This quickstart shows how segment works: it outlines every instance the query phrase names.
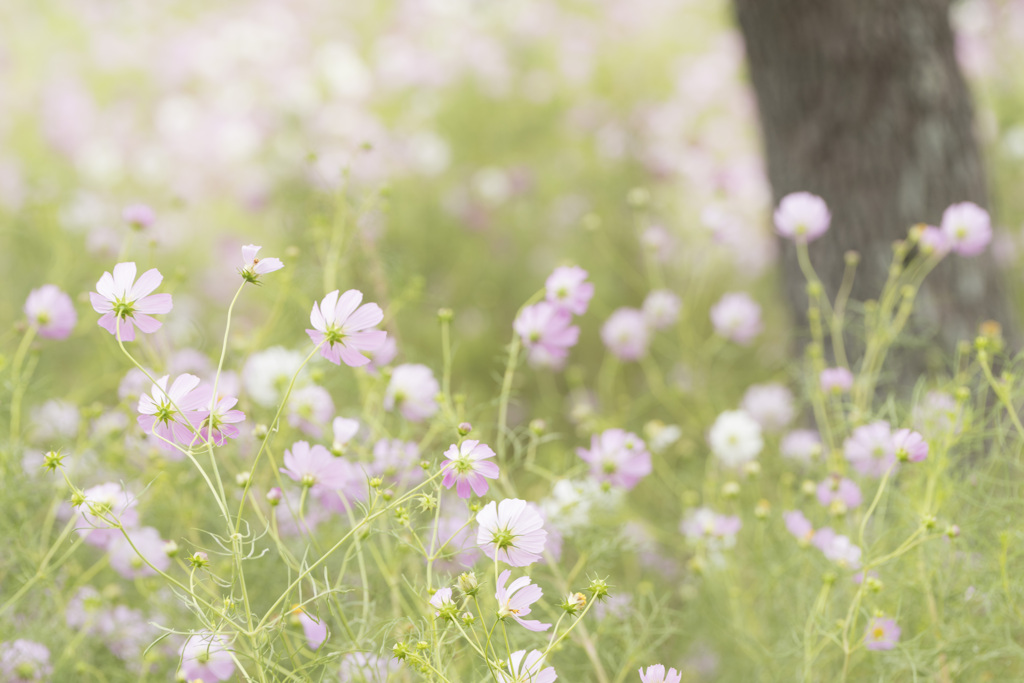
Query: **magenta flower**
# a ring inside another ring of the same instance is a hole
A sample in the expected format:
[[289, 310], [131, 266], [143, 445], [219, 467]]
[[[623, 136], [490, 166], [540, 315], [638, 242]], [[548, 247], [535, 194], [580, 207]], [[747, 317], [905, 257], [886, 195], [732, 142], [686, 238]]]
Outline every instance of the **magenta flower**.
[[525, 628], [534, 632], [546, 631], [551, 627], [550, 623], [542, 623], [538, 620], [526, 620], [521, 618], [531, 613], [530, 606], [542, 597], [542, 588], [532, 583], [529, 577], [520, 577], [506, 587], [512, 571], [506, 569], [500, 575], [495, 596], [499, 605], [498, 614], [499, 618], [505, 618], [511, 616], [514, 620]]
[[581, 448], [577, 449], [577, 455], [591, 466], [591, 472], [596, 480], [629, 490], [652, 471], [651, 457], [643, 440], [635, 434], [619, 429], [610, 429], [591, 437], [591, 446], [589, 450]]
[[819, 435], [815, 430], [797, 429], [786, 434], [781, 441], [779, 447], [780, 453], [783, 457], [805, 463], [809, 463], [822, 453], [822, 443]]
[[327, 639], [329, 634], [326, 623], [323, 619], [315, 618], [312, 616], [301, 607], [297, 606], [292, 610], [292, 618], [302, 627], [307, 644], [311, 650], [317, 651]]
[[814, 529], [812, 524], [800, 510], [786, 511], [783, 515], [784, 523], [788, 531], [804, 546], [810, 543], [814, 535]]
[[795, 192], [783, 197], [774, 213], [774, 222], [779, 235], [798, 242], [810, 242], [818, 238], [828, 230], [831, 220], [831, 215], [826, 203], [822, 198], [807, 192]]
[[558, 677], [553, 667], [544, 667], [544, 656], [542, 652], [537, 650], [531, 650], [528, 654], [524, 649], [510, 653], [507, 669], [498, 671], [501, 683], [553, 683]]
[[646, 673], [642, 668], [639, 671], [641, 683], [680, 683], [682, 679], [682, 675], [676, 669], [672, 668], [667, 671], [663, 665], [659, 664], [647, 667]]
[[36, 289], [32, 290], [26, 300], [23, 309], [31, 325], [37, 329], [39, 335], [45, 338], [60, 340], [67, 338], [73, 329], [77, 321], [77, 315], [70, 296], [55, 285], [48, 284]]
[[40, 683], [51, 680], [52, 668], [49, 649], [41, 643], [24, 639], [18, 639], [0, 644], [0, 679], [10, 683]]
[[529, 507], [526, 501], [518, 499], [506, 499], [499, 502], [491, 501], [475, 516], [479, 526], [477, 543], [489, 558], [496, 558], [513, 567], [527, 566], [541, 559], [545, 544], [547, 533], [543, 528], [543, 520], [537, 512]]
[[234, 661], [228, 648], [229, 644], [226, 638], [220, 635], [215, 635], [208, 631], [204, 631], [191, 635], [182, 648], [180, 652], [182, 660], [181, 670], [186, 680], [191, 681], [198, 679], [205, 682], [224, 681], [229, 679], [234, 675], [235, 669]]
[[562, 309], [549, 302], [545, 301], [523, 308], [514, 322], [514, 329], [519, 335], [524, 347], [529, 351], [529, 363], [536, 367], [547, 367], [559, 370], [564, 364], [570, 349], [577, 344], [580, 329], [572, 324], [572, 314], [566, 309]]
[[823, 506], [828, 507], [836, 503], [841, 503], [848, 510], [858, 507], [862, 502], [862, 495], [859, 487], [854, 481], [833, 473], [820, 482], [816, 491], [817, 498]]
[[650, 334], [647, 321], [643, 312], [637, 309], [624, 307], [615, 310], [602, 326], [601, 331], [602, 341], [611, 353], [621, 360], [626, 361], [637, 361], [647, 354], [650, 338]]
[[716, 333], [741, 345], [748, 345], [762, 330], [761, 315], [761, 307], [745, 293], [727, 293], [711, 308], [710, 313], [711, 320]]
[[440, 391], [440, 386], [432, 372], [427, 366], [419, 364], [403, 364], [394, 368], [384, 398], [384, 408], [390, 411], [397, 407], [407, 420], [418, 422], [433, 416], [440, 409], [436, 398]]
[[255, 284], [259, 284], [259, 276], [273, 272], [281, 269], [285, 266], [280, 259], [274, 257], [259, 259], [258, 253], [262, 247], [250, 244], [242, 247], [242, 256], [243, 264], [239, 272], [243, 279], [247, 282]]
[[880, 477], [892, 466], [896, 463], [896, 455], [889, 423], [885, 421], [878, 421], [855, 428], [850, 436], [844, 441], [844, 453], [846, 458], [859, 473], [866, 476]]
[[386, 339], [387, 332], [369, 329], [383, 321], [383, 312], [376, 303], [360, 304], [363, 296], [359, 290], [349, 290], [339, 296], [339, 290], [334, 290], [326, 295], [320, 304], [314, 302], [310, 318], [313, 329], [306, 329], [307, 333], [315, 344], [321, 345], [320, 352], [323, 357], [339, 366], [343, 360], [350, 367], [366, 366], [371, 361], [361, 351], [372, 351], [381, 347]]
[[892, 618], [873, 617], [868, 623], [865, 634], [865, 645], [866, 649], [876, 651], [890, 650], [896, 647], [901, 634], [901, 629]]
[[98, 322], [99, 325], [124, 341], [133, 341], [135, 337], [134, 327], [147, 334], [154, 332], [163, 324], [151, 316], [155, 314], [167, 314], [172, 308], [172, 298], [170, 294], [150, 294], [162, 281], [162, 276], [157, 269], [149, 269], [135, 281], [136, 265], [132, 261], [115, 265], [113, 273], [105, 272], [96, 285], [96, 292], [90, 292], [90, 300], [95, 311], [102, 314]]
[[848, 369], [841, 367], [825, 368], [820, 374], [819, 379], [820, 386], [823, 392], [827, 394], [841, 394], [849, 392], [853, 385], [854, 379], [853, 375]]
[[947, 238], [951, 249], [962, 256], [969, 257], [978, 255], [987, 247], [992, 237], [991, 219], [988, 212], [972, 202], [962, 202], [948, 207], [943, 214], [940, 227]]
[[322, 445], [311, 446], [305, 441], [298, 441], [292, 445], [291, 450], [286, 450], [283, 459], [285, 466], [278, 470], [306, 487], [318, 486], [332, 490], [342, 489], [351, 479], [350, 463], [340, 458], [336, 458]]
[[490, 487], [486, 479], [496, 479], [499, 475], [498, 465], [487, 460], [496, 456], [490, 447], [475, 440], [466, 440], [460, 445], [452, 444], [445, 452], [446, 459], [440, 464], [444, 474], [442, 484], [450, 490], [454, 484], [458, 497], [466, 499], [471, 498], [471, 490], [478, 496], [484, 496]]
[[929, 448], [928, 444], [920, 433], [907, 429], [900, 429], [893, 436], [893, 444], [897, 458], [902, 460], [904, 459], [913, 462], [919, 462], [925, 460], [929, 453]]
[[792, 421], [795, 414], [794, 402], [792, 392], [782, 384], [776, 383], [749, 386], [741, 402], [741, 408], [762, 426], [764, 430], [774, 432], [781, 431]]
[[204, 408], [208, 407], [209, 391], [196, 390], [200, 382], [199, 378], [190, 374], [183, 374], [176, 378], [169, 390], [167, 386], [169, 376], [160, 377], [152, 388], [150, 395], [142, 395], [139, 401], [137, 422], [145, 432], [156, 434], [162, 447], [169, 448], [169, 442], [189, 447], [197, 440], [196, 431], [207, 414]]
[[122, 219], [132, 227], [138, 229], [143, 229], [149, 227], [156, 220], [156, 215], [153, 209], [146, 204], [136, 203], [125, 206], [122, 211]]
[[588, 276], [587, 271], [577, 266], [557, 267], [545, 282], [546, 300], [559, 308], [576, 315], [584, 314], [594, 293], [594, 285], [586, 280]]
[[669, 290], [654, 290], [649, 293], [642, 304], [642, 311], [647, 324], [651, 329], [661, 330], [673, 325], [678, 320], [682, 305], [678, 296]]

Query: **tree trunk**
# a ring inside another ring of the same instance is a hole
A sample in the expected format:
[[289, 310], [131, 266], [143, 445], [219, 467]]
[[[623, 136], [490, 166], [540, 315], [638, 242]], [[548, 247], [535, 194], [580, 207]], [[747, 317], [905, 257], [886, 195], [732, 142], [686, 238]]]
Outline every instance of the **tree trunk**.
[[[776, 201], [790, 192], [805, 190], [824, 197], [833, 214], [831, 231], [810, 246], [811, 258], [831, 297], [835, 295], [842, 277], [845, 251], [854, 249], [862, 256], [852, 298], [861, 301], [878, 297], [892, 259], [892, 241], [906, 236], [909, 226], [921, 222], [937, 224], [945, 207], [955, 202], [971, 201], [988, 208], [986, 178], [974, 130], [971, 97], [955, 58], [954, 40], [949, 20], [949, 0], [734, 0], [739, 24], [745, 37], [750, 75], [758, 100], [769, 175]], [[1000, 321], [1009, 332], [1013, 327], [1008, 299], [990, 255], [968, 259], [950, 254], [925, 283], [916, 311], [917, 332], [936, 336], [947, 350], [961, 339], [974, 339], [979, 324], [988, 318]], [[806, 317], [806, 294], [793, 247], [783, 248], [786, 290], [800, 320]]]

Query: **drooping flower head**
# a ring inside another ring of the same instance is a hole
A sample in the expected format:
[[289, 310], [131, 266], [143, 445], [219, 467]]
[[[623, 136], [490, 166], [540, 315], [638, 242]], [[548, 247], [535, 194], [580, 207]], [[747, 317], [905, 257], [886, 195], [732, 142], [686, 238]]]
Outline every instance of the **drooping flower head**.
[[737, 467], [756, 458], [764, 447], [761, 425], [743, 410], [722, 412], [718, 417], [708, 433], [708, 440], [713, 454], [729, 467]]
[[45, 338], [60, 340], [67, 338], [73, 329], [77, 321], [77, 315], [70, 296], [55, 285], [48, 284], [31, 291], [24, 304], [24, 311], [31, 325], [37, 328], [38, 334]]
[[710, 309], [710, 317], [716, 333], [741, 345], [749, 344], [762, 330], [761, 315], [761, 307], [745, 293], [727, 293]]
[[212, 634], [208, 630], [191, 635], [182, 647], [180, 652], [182, 660], [181, 668], [186, 680], [191, 681], [198, 679], [205, 682], [226, 681], [234, 676], [235, 668], [234, 660], [228, 648], [229, 644], [224, 636]]
[[849, 437], [844, 441], [844, 456], [859, 473], [866, 476], [880, 477], [892, 466], [897, 462], [896, 451], [889, 423], [881, 420], [855, 428]]
[[642, 479], [652, 471], [651, 457], [643, 440], [633, 433], [620, 429], [610, 429], [592, 437], [590, 449], [576, 449], [579, 457], [590, 464], [592, 475], [599, 481], [608, 483], [613, 486], [631, 489]]
[[135, 327], [146, 334], [154, 332], [163, 325], [151, 315], [166, 314], [172, 309], [172, 298], [170, 294], [150, 294], [162, 281], [162, 276], [157, 269], [151, 269], [142, 274], [136, 282], [136, 266], [133, 261], [114, 265], [113, 274], [105, 272], [96, 285], [96, 292], [90, 292], [90, 300], [95, 311], [102, 314], [97, 323], [116, 337], [119, 333], [121, 341], [133, 341], [135, 337]]
[[284, 466], [279, 470], [305, 487], [319, 486], [331, 490], [343, 489], [352, 479], [351, 464], [344, 459], [335, 457], [324, 447], [318, 444], [311, 447], [307, 441], [297, 441], [284, 455]]
[[440, 409], [436, 398], [441, 388], [429, 367], [421, 364], [403, 364], [394, 368], [384, 398], [384, 407], [390, 411], [397, 407], [407, 420], [418, 422], [433, 416]]
[[531, 650], [528, 654], [524, 649], [510, 654], [507, 670], [498, 670], [501, 683], [553, 683], [558, 677], [553, 667], [545, 667], [544, 655], [541, 651]]
[[666, 670], [662, 664], [648, 666], [646, 672], [641, 668], [639, 672], [641, 683], [680, 683], [682, 676], [677, 670], [673, 668]]
[[885, 618], [876, 616], [869, 621], [866, 630], [864, 639], [866, 649], [875, 651], [890, 650], [896, 647], [901, 634], [901, 629], [892, 618]]
[[486, 479], [497, 479], [499, 472], [498, 465], [487, 459], [495, 457], [495, 453], [490, 447], [475, 440], [466, 440], [460, 445], [452, 444], [445, 452], [446, 459], [440, 465], [445, 474], [441, 483], [450, 490], [454, 484], [458, 497], [466, 499], [470, 498], [472, 492], [479, 496], [485, 495], [490, 487]]
[[444, 587], [436, 591], [429, 601], [430, 606], [436, 607], [435, 616], [442, 616], [442, 612], [448, 614], [452, 614], [456, 608], [455, 604], [452, 597], [453, 592], [451, 587]]
[[519, 499], [506, 499], [499, 502], [491, 501], [475, 516], [479, 526], [477, 542], [488, 557], [497, 559], [511, 566], [518, 567], [529, 565], [541, 559], [548, 531], [543, 529], [543, 520], [539, 513], [529, 507], [526, 501]]
[[922, 228], [917, 238], [920, 249], [923, 253], [943, 257], [951, 250], [951, 241], [949, 237], [941, 228], [929, 225]]
[[242, 247], [242, 260], [243, 264], [239, 271], [242, 278], [247, 282], [254, 284], [259, 284], [259, 276], [280, 270], [285, 266], [280, 259], [273, 257], [259, 259], [258, 253], [262, 247], [250, 244]]
[[602, 341], [611, 353], [621, 360], [626, 361], [637, 361], [646, 355], [650, 340], [650, 333], [644, 313], [637, 309], [624, 307], [615, 310], [602, 326], [601, 331]]
[[550, 302], [544, 301], [524, 308], [517, 317], [513, 325], [515, 332], [519, 335], [523, 345], [529, 352], [528, 358], [531, 365], [538, 367], [548, 367], [558, 370], [563, 366], [571, 348], [576, 345], [579, 335], [579, 328], [571, 324], [572, 316], [568, 310], [560, 308]]
[[172, 448], [167, 442], [175, 443], [187, 447], [200, 440], [196, 433], [207, 414], [204, 408], [208, 407], [209, 393], [197, 389], [201, 380], [197, 376], [186, 373], [178, 376], [168, 389], [169, 376], [165, 376], [157, 380], [149, 395], [141, 395], [138, 406], [139, 414], [137, 421], [144, 431], [155, 434], [159, 437], [158, 443], [165, 448]]
[[314, 344], [321, 345], [320, 352], [323, 357], [339, 366], [343, 360], [349, 367], [358, 367], [370, 363], [370, 359], [362, 354], [363, 350], [373, 351], [381, 347], [386, 339], [386, 331], [369, 329], [383, 321], [383, 312], [376, 303], [360, 304], [363, 296], [359, 290], [349, 290], [339, 296], [339, 290], [334, 290], [326, 295], [320, 303], [314, 302], [310, 318], [313, 329], [306, 330]]
[[499, 605], [498, 614], [500, 618], [510, 617], [525, 628], [531, 631], [537, 632], [546, 631], [551, 627], [551, 623], [542, 623], [538, 620], [528, 620], [521, 618], [531, 613], [530, 606], [542, 597], [542, 589], [531, 581], [529, 577], [520, 577], [506, 587], [511, 574], [511, 570], [504, 570], [498, 578], [498, 583], [495, 595]]
[[594, 293], [594, 284], [586, 281], [588, 275], [587, 271], [577, 266], [565, 267], [557, 267], [545, 282], [546, 300], [561, 309], [566, 310], [575, 315], [580, 315], [584, 314]]
[[643, 314], [648, 326], [656, 330], [662, 330], [674, 324], [679, 318], [682, 304], [678, 296], [669, 290], [653, 290], [647, 295], [642, 305]]
[[992, 237], [991, 218], [986, 210], [971, 202], [964, 202], [950, 205], [943, 213], [940, 228], [949, 241], [950, 248], [961, 256], [969, 257], [981, 254], [990, 242]]
[[800, 242], [810, 242], [818, 238], [828, 230], [831, 220], [831, 214], [825, 201], [820, 197], [807, 192], [795, 192], [783, 197], [774, 213], [774, 222], [778, 234], [789, 239]]
[[927, 458], [929, 451], [928, 443], [920, 433], [907, 429], [899, 429], [893, 436], [893, 445], [897, 459], [906, 459], [911, 462], [920, 462]]

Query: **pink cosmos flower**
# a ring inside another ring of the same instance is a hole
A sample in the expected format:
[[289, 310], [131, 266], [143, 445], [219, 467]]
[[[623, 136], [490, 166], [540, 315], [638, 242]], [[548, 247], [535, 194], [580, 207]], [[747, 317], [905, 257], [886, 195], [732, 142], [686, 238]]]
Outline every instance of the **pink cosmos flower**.
[[125, 579], [134, 579], [158, 574], [156, 570], [165, 571], [170, 567], [171, 559], [165, 552], [166, 541], [156, 529], [150, 526], [127, 530], [131, 543], [120, 533], [112, 540], [108, 549], [110, 557], [110, 565]]
[[207, 630], [191, 635], [183, 645], [180, 652], [182, 660], [181, 670], [186, 680], [191, 681], [198, 679], [205, 682], [222, 681], [229, 680], [235, 673], [235, 664], [229, 649], [229, 643], [224, 636], [213, 634]]
[[528, 506], [526, 501], [518, 499], [504, 499], [500, 503], [493, 501], [487, 504], [476, 516], [479, 527], [477, 538], [477, 543], [488, 557], [502, 561], [511, 566], [518, 567], [526, 566], [541, 559], [545, 544], [547, 533], [543, 528], [543, 520], [539, 514]]
[[841, 367], [825, 368], [820, 374], [819, 379], [820, 386], [823, 392], [827, 394], [841, 394], [849, 392], [853, 385], [854, 379], [853, 375], [848, 369]]
[[314, 618], [300, 606], [296, 606], [292, 611], [292, 618], [299, 623], [303, 630], [306, 641], [310, 649], [315, 651], [319, 649], [327, 639], [329, 634], [326, 622], [322, 619]]
[[310, 385], [299, 389], [295, 390], [288, 399], [288, 421], [290, 425], [299, 429], [310, 437], [320, 438], [323, 432], [323, 428], [334, 414], [335, 408], [332, 397], [326, 389], [317, 385]]
[[204, 409], [208, 407], [209, 393], [197, 389], [200, 382], [199, 378], [190, 374], [182, 374], [167, 388], [169, 376], [161, 377], [152, 388], [150, 395], [142, 395], [139, 401], [137, 422], [145, 432], [157, 435], [161, 439], [157, 442], [164, 448], [172, 448], [168, 442], [189, 446], [198, 440], [195, 431], [208, 414]]
[[331, 490], [341, 489], [351, 481], [350, 464], [341, 458], [336, 458], [324, 447], [318, 444], [311, 447], [307, 441], [298, 441], [292, 445], [291, 450], [286, 450], [283, 459], [285, 467], [280, 468], [280, 472], [287, 475], [305, 487], [319, 486]]
[[562, 309], [549, 302], [545, 301], [524, 308], [514, 322], [513, 328], [519, 335], [524, 347], [529, 351], [529, 363], [536, 367], [547, 367], [559, 370], [564, 364], [570, 349], [577, 344], [580, 329], [572, 324], [572, 314], [566, 309]]
[[30, 292], [25, 302], [23, 310], [32, 326], [36, 327], [39, 335], [45, 338], [60, 340], [67, 338], [73, 329], [77, 321], [77, 315], [70, 296], [55, 285], [47, 284]]
[[786, 511], [783, 515], [784, 523], [788, 531], [804, 546], [810, 543], [814, 535], [814, 529], [812, 524], [800, 510]]
[[761, 315], [761, 307], [745, 293], [727, 293], [711, 308], [710, 313], [711, 320], [716, 333], [741, 345], [748, 345], [762, 330]]
[[136, 203], [125, 206], [122, 211], [122, 219], [131, 226], [137, 229], [141, 229], [149, 227], [156, 220], [156, 215], [154, 211], [150, 206], [140, 203]]
[[537, 650], [531, 650], [528, 654], [524, 649], [510, 654], [507, 671], [503, 670], [498, 671], [501, 683], [553, 683], [558, 677], [553, 667], [544, 667], [544, 656], [542, 652]]
[[370, 375], [376, 375], [380, 369], [388, 365], [394, 360], [397, 355], [398, 351], [397, 343], [392, 335], [389, 334], [382, 345], [373, 351], [363, 350], [363, 354], [370, 359], [370, 363], [363, 367]]
[[673, 668], [666, 670], [662, 664], [648, 666], [646, 672], [641, 668], [639, 672], [641, 683], [680, 683], [683, 675]]
[[669, 290], [654, 290], [649, 293], [642, 304], [642, 311], [647, 324], [651, 329], [661, 330], [673, 325], [679, 318], [682, 304], [678, 296]]
[[560, 309], [564, 309], [575, 315], [580, 315], [584, 314], [594, 293], [594, 285], [586, 280], [588, 276], [587, 271], [577, 266], [557, 267], [547, 279], [545, 284], [546, 292], [546, 300]]
[[992, 237], [991, 219], [988, 212], [972, 202], [963, 202], [949, 206], [943, 213], [940, 228], [949, 241], [950, 248], [962, 256], [969, 257], [978, 255], [987, 247]]
[[122, 526], [129, 529], [138, 525], [137, 499], [116, 482], [109, 482], [83, 490], [84, 502], [77, 508], [85, 525], [76, 530], [88, 544], [101, 548], [108, 548], [113, 541], [121, 535], [120, 530], [111, 527], [109, 520], [119, 521]]
[[591, 472], [595, 479], [629, 490], [652, 471], [651, 457], [643, 440], [633, 433], [620, 429], [610, 429], [592, 437], [590, 449], [577, 448], [577, 455], [591, 466]]
[[941, 257], [946, 255], [951, 249], [951, 245], [950, 238], [940, 228], [933, 226], [925, 226], [918, 236], [918, 243], [922, 252], [926, 254], [934, 254]]
[[929, 448], [928, 444], [920, 433], [907, 429], [900, 429], [893, 436], [893, 445], [898, 459], [905, 459], [911, 462], [920, 462], [927, 458], [929, 452]]
[[105, 272], [96, 285], [96, 292], [90, 292], [90, 300], [95, 311], [102, 314], [98, 322], [99, 325], [124, 341], [133, 341], [135, 337], [134, 327], [147, 334], [154, 332], [163, 324], [151, 316], [155, 314], [167, 314], [172, 308], [172, 298], [170, 294], [150, 294], [162, 281], [162, 276], [157, 269], [149, 269], [135, 281], [136, 267], [134, 261], [114, 265], [113, 274]]
[[326, 295], [320, 304], [314, 302], [310, 318], [313, 329], [306, 330], [314, 344], [321, 345], [320, 352], [323, 357], [339, 366], [343, 360], [350, 367], [366, 366], [371, 360], [360, 352], [364, 350], [372, 351], [381, 347], [385, 341], [387, 332], [369, 329], [383, 321], [383, 312], [376, 303], [360, 304], [363, 296], [359, 290], [349, 290], [339, 296], [339, 290], [334, 290]]
[[881, 477], [896, 461], [896, 455], [889, 423], [881, 420], [855, 428], [850, 436], [844, 441], [844, 453], [846, 458], [859, 473], [866, 476]]
[[822, 443], [819, 435], [815, 430], [797, 429], [786, 434], [781, 441], [779, 447], [780, 453], [783, 457], [807, 464], [822, 453]]
[[810, 542], [821, 551], [827, 559], [841, 567], [855, 570], [859, 568], [862, 552], [860, 548], [852, 543], [847, 536], [838, 534], [829, 527], [824, 527], [815, 532]]
[[496, 479], [499, 475], [498, 465], [487, 460], [496, 456], [495, 452], [488, 446], [477, 440], [466, 440], [460, 445], [452, 444], [445, 452], [446, 459], [440, 464], [445, 473], [441, 484], [450, 490], [454, 484], [458, 497], [466, 499], [471, 498], [471, 491], [481, 497], [487, 493], [489, 486], [487, 479]]
[[637, 361], [647, 354], [650, 338], [650, 334], [647, 321], [643, 312], [637, 309], [623, 307], [614, 311], [601, 327], [601, 337], [603, 342], [612, 354], [624, 361]]
[[440, 387], [431, 370], [427, 366], [419, 364], [403, 364], [394, 368], [384, 398], [384, 408], [390, 411], [397, 407], [405, 418], [416, 423], [433, 416], [440, 409], [436, 398], [440, 391]]
[[866, 649], [876, 651], [890, 650], [896, 647], [901, 634], [901, 629], [892, 618], [873, 617], [868, 623], [865, 634], [865, 645]]
[[538, 620], [526, 620], [521, 618], [531, 613], [530, 606], [542, 597], [542, 588], [532, 583], [529, 577], [520, 577], [506, 587], [512, 571], [506, 569], [500, 575], [495, 596], [499, 605], [498, 614], [499, 618], [511, 617], [518, 623], [528, 630], [535, 632], [545, 631], [552, 627], [550, 623], [542, 623]]
[[452, 587], [446, 587], [437, 590], [429, 601], [430, 605], [436, 608], [435, 616], [440, 616], [440, 610], [446, 609], [450, 610], [454, 605], [452, 597]]
[[735, 543], [735, 536], [742, 527], [742, 520], [737, 516], [729, 516], [716, 513], [708, 508], [698, 508], [687, 514], [680, 525], [680, 532], [691, 541], [707, 540], [711, 539], [723, 542], [726, 547], [732, 547]]
[[800, 242], [812, 242], [828, 230], [831, 220], [831, 214], [825, 201], [820, 197], [807, 192], [795, 192], [783, 197], [774, 213], [774, 222], [778, 234], [789, 239]]
[[337, 456], [344, 454], [348, 444], [357, 434], [361, 426], [359, 420], [340, 417], [335, 417], [332, 422], [332, 429], [333, 439], [331, 447], [331, 452]]
[[239, 272], [243, 279], [247, 282], [255, 284], [259, 284], [259, 276], [273, 272], [281, 269], [285, 266], [280, 259], [272, 257], [260, 259], [257, 255], [262, 247], [250, 244], [242, 247], [242, 256], [243, 264]]
[[9, 642], [0, 643], [0, 678], [11, 683], [40, 683], [51, 680], [52, 671], [53, 667], [50, 662], [50, 651], [46, 646], [40, 643], [24, 639], [17, 639]]
[[241, 431], [235, 425], [245, 420], [245, 414], [241, 411], [233, 409], [238, 402], [237, 398], [218, 393], [216, 401], [213, 400], [213, 385], [201, 385], [198, 390], [202, 398], [201, 405], [206, 406], [206, 417], [200, 430], [201, 437], [205, 440], [210, 440], [218, 446], [224, 445], [228, 439], [237, 439]]
[[851, 480], [833, 473], [820, 482], [816, 491], [817, 498], [823, 506], [828, 507], [837, 502], [842, 504], [848, 510], [858, 507], [862, 501], [862, 496], [859, 486]]
[[795, 414], [794, 402], [792, 392], [782, 384], [776, 383], [751, 385], [745, 393], [741, 403], [741, 408], [762, 426], [763, 430], [775, 432], [782, 430], [791, 422]]

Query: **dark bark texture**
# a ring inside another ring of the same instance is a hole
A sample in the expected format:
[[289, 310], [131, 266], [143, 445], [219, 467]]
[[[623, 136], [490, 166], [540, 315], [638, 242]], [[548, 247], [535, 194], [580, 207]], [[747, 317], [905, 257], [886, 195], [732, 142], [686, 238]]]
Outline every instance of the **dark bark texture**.
[[[985, 173], [975, 133], [970, 93], [956, 61], [947, 0], [733, 0], [746, 45], [750, 75], [758, 100], [769, 176], [776, 200], [791, 192], [805, 190], [824, 197], [834, 215], [830, 233], [810, 245], [811, 258], [831, 297], [835, 295], [842, 277], [845, 251], [853, 249], [862, 255], [852, 299], [877, 299], [892, 258], [892, 241], [904, 237], [915, 223], [938, 224], [943, 209], [952, 203], [969, 200], [988, 208]], [[972, 339], [981, 321], [995, 318], [1009, 330], [1013, 327], [1007, 296], [989, 255], [968, 259], [950, 255], [927, 280], [916, 309], [917, 332], [936, 337], [948, 350], [959, 339]], [[786, 290], [800, 320], [806, 316], [806, 294], [793, 247], [783, 248]]]

